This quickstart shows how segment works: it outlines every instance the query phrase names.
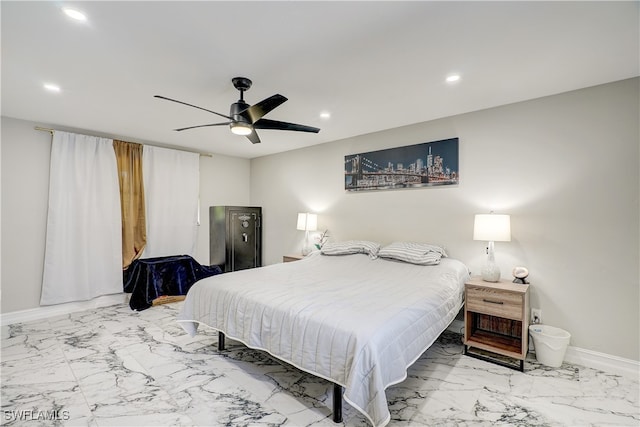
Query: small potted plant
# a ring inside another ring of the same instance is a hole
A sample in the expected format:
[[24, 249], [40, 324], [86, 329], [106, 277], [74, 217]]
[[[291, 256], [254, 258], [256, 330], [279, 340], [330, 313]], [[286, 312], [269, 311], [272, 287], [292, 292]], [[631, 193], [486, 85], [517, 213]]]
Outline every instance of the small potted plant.
[[316, 242], [314, 244], [319, 251], [326, 242], [329, 237], [328, 232], [328, 230], [325, 230], [324, 232], [320, 234], [315, 236], [315, 240]]

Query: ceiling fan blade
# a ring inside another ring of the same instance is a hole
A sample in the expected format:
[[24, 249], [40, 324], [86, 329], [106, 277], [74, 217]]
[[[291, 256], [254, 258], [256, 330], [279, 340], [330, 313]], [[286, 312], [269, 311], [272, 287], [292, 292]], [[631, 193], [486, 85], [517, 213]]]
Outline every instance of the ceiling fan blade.
[[232, 118], [226, 115], [210, 110], [194, 105], [177, 100], [158, 95], [155, 95], [154, 97], [174, 102], [188, 106], [206, 111], [212, 113], [230, 120], [234, 120]]
[[254, 144], [260, 143], [261, 141], [256, 132], [255, 129], [248, 135], [247, 134], [247, 138]]
[[233, 122], [220, 122], [222, 123], [218, 123], [199, 125], [193, 126], [175, 129], [173, 130], [178, 131], [182, 131], [197, 128], [204, 127], [217, 126], [228, 125], [232, 123]]
[[251, 123], [255, 123], [268, 113], [286, 101], [287, 101], [287, 98], [279, 94], [275, 94], [270, 97], [263, 100], [249, 107], [245, 110], [239, 113], [246, 115], [244, 117], [248, 117]]
[[292, 131], [296, 131], [317, 133], [321, 130], [319, 128], [303, 125], [285, 122], [266, 119], [261, 119], [254, 123], [254, 128], [259, 129], [287, 130]]

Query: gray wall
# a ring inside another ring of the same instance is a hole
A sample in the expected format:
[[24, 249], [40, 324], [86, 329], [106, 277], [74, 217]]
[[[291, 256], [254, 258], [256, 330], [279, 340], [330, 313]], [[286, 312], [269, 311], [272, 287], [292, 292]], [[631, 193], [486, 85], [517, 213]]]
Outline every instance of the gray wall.
[[[483, 242], [472, 241], [473, 214], [493, 211], [512, 214], [512, 243], [496, 243], [497, 260], [506, 279], [514, 265], [525, 265], [531, 270], [532, 306], [542, 308], [544, 322], [571, 331], [572, 345], [639, 361], [639, 204], [639, 82], [637, 78], [535, 100], [365, 135], [281, 154], [249, 160], [221, 156], [201, 157], [201, 225], [196, 259], [208, 264], [208, 205], [262, 205], [264, 218], [264, 263], [279, 263], [283, 254], [299, 252], [304, 234], [295, 230], [296, 212], [310, 211], [319, 213], [319, 228], [328, 228], [334, 240], [365, 238], [387, 243], [397, 239], [440, 243], [477, 273], [485, 258]], [[47, 207], [50, 134], [33, 130], [34, 123], [2, 117], [1, 308], [3, 313], [38, 307], [41, 287]], [[460, 137], [461, 184], [455, 187], [356, 193], [343, 192], [343, 161], [346, 154], [449, 138]]]
[[[39, 307], [43, 269], [48, 195], [51, 134], [33, 129], [37, 124], [2, 116], [1, 142], [2, 156], [1, 204], [2, 237], [1, 250], [1, 305], [0, 310], [4, 313]], [[208, 229], [208, 206], [217, 204], [244, 205], [249, 204], [250, 170], [250, 160], [216, 155], [212, 157], [200, 156], [200, 209], [201, 223], [198, 234], [196, 259], [203, 264], [209, 264]], [[108, 135], [53, 126], [55, 128], [108, 137]]]
[[[251, 204], [264, 207], [264, 258], [267, 264], [280, 262], [283, 254], [300, 252], [303, 233], [295, 230], [297, 212], [317, 212], [320, 229], [329, 229], [334, 241], [358, 238], [390, 242], [396, 240], [424, 241], [446, 246], [450, 255], [465, 262], [476, 275], [485, 259], [484, 242], [472, 241], [473, 215], [491, 211], [512, 214], [512, 242], [496, 242], [496, 256], [504, 278], [510, 278], [514, 265], [528, 266], [532, 285], [531, 305], [542, 309], [543, 322], [572, 332], [571, 345], [639, 361], [639, 203], [639, 82], [638, 78], [409, 126], [251, 160]], [[455, 187], [352, 193], [344, 192], [343, 163], [347, 154], [450, 138], [460, 137], [460, 184]]]

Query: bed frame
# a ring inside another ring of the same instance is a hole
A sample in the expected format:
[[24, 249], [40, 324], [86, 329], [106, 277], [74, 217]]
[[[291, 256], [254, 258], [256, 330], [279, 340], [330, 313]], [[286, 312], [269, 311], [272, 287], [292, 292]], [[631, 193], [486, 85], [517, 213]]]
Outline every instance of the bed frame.
[[[342, 401], [343, 387], [338, 384], [333, 383], [333, 397], [332, 401], [333, 407], [333, 416], [332, 418], [334, 423], [342, 423]], [[218, 331], [218, 351], [225, 351], [225, 333]]]

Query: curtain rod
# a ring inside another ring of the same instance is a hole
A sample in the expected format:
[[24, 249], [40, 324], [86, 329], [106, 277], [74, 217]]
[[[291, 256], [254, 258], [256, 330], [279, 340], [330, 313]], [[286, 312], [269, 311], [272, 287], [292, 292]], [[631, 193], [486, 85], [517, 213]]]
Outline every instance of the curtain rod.
[[[193, 150], [185, 149], [181, 147], [179, 148], [175, 146], [166, 145], [162, 146], [163, 145], [158, 145], [142, 143], [141, 145], [147, 145], [161, 148], [176, 149], [174, 150], [189, 152], [198, 154], [201, 156], [210, 157], [214, 156], [210, 153], [206, 153]], [[43, 131], [51, 133], [52, 137], [56, 130], [51, 128], [47, 128], [36, 126], [35, 125], [34, 129], [39, 131]]]

